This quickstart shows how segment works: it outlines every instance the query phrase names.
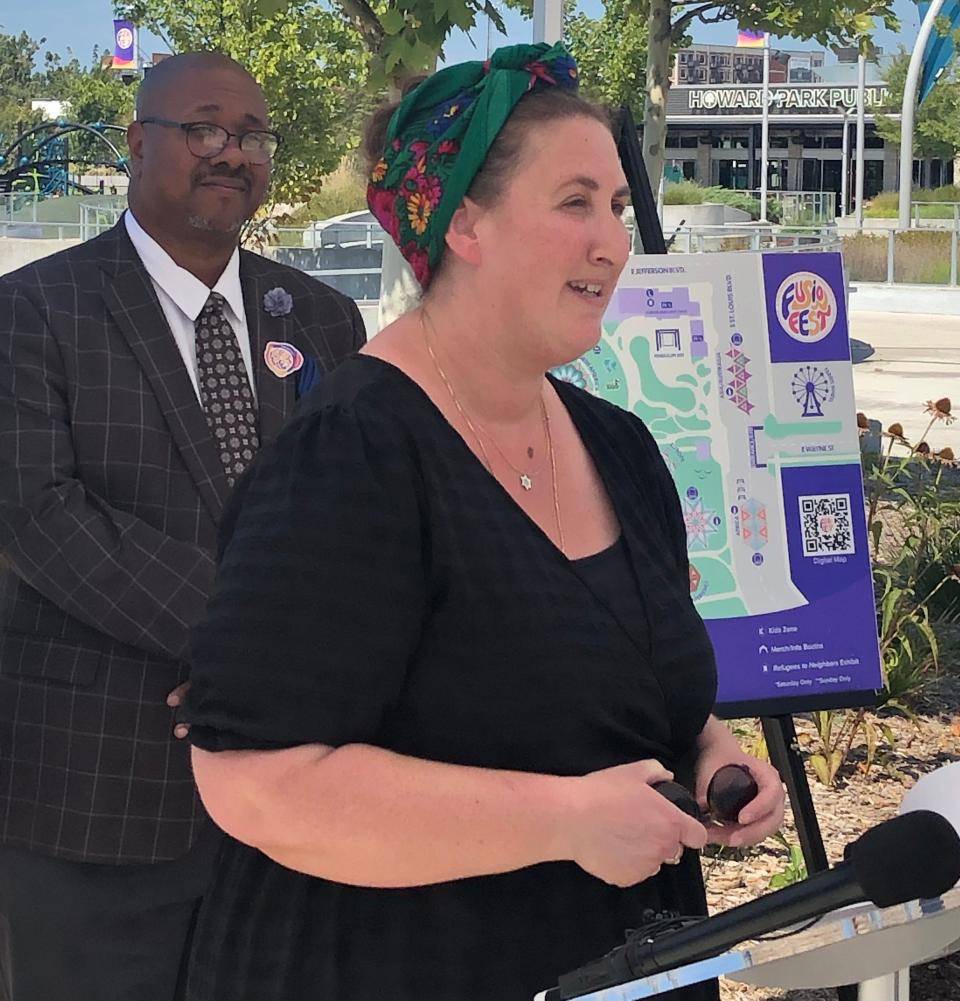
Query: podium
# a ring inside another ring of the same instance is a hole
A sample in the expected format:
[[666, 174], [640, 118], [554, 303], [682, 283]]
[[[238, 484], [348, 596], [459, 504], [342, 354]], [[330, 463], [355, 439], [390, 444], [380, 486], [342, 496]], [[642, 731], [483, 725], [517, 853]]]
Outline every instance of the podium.
[[[827, 914], [810, 927], [790, 935], [789, 928], [769, 940], [744, 943], [736, 949], [706, 960], [579, 996], [576, 1001], [636, 1001], [661, 995], [677, 988], [719, 977], [761, 987], [776, 987], [784, 989], [835, 987], [843, 984], [867, 982], [866, 991], [869, 1001], [898, 1001], [893, 976], [887, 984], [877, 980], [960, 949], [960, 885], [940, 897], [879, 909], [865, 903]], [[536, 997], [552, 1001], [555, 992], [545, 992]]]

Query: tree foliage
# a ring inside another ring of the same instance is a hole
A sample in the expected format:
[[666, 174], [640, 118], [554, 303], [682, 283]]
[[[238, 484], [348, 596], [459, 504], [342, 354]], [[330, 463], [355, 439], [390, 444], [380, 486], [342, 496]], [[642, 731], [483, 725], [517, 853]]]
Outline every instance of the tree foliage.
[[[600, 18], [593, 19], [579, 11], [565, 18], [564, 39], [579, 65], [582, 92], [590, 99], [611, 106], [629, 105], [637, 121], [642, 114], [645, 97], [645, 81], [648, 44], [647, 10], [634, 0], [608, 0]], [[673, 51], [689, 44], [690, 38], [684, 35], [673, 43]]]
[[[135, 89], [125, 86], [114, 71], [102, 67], [100, 53], [94, 48], [90, 68], [84, 67], [75, 56], [65, 61], [58, 55], [46, 51], [42, 70], [36, 69], [36, 58], [46, 39], [35, 40], [25, 33], [18, 36], [0, 35], [0, 140], [0, 152], [31, 128], [44, 122], [43, 112], [31, 110], [30, 100], [49, 99], [65, 103], [64, 118], [83, 124], [103, 123], [125, 125], [132, 119]], [[70, 156], [76, 162], [101, 159], [114, 164], [116, 158], [108, 146], [89, 134], [73, 132], [67, 136]], [[52, 133], [44, 131], [34, 135], [34, 139], [17, 148], [16, 155], [30, 155], [35, 142], [44, 142]], [[111, 141], [125, 153], [124, 138], [118, 133], [110, 133]], [[12, 163], [0, 164], [0, 169], [9, 169]]]
[[[371, 59], [371, 79], [376, 87], [387, 86], [396, 91], [409, 77], [426, 72], [432, 72], [443, 53], [443, 45], [454, 28], [469, 31], [476, 25], [478, 16], [488, 16], [499, 31], [505, 30], [500, 14], [493, 0], [329, 0], [334, 10], [358, 32]], [[256, 0], [265, 17], [291, 10], [296, 0]]]
[[369, 98], [365, 97], [368, 63], [358, 31], [340, 13], [311, 0], [292, 0], [281, 9], [262, 8], [259, 0], [117, 0], [117, 15], [128, 17], [165, 40], [173, 52], [204, 50], [223, 52], [244, 65], [261, 84], [274, 125], [283, 138], [274, 167], [271, 195], [275, 202], [299, 203], [319, 188], [322, 177], [336, 167], [345, 151], [356, 143]]
[[608, 0], [602, 17], [595, 19], [578, 12], [565, 20], [565, 40], [578, 63], [582, 90], [585, 96], [595, 101], [613, 106], [629, 105], [637, 117], [643, 110], [647, 44], [647, 30], [646, 17], [631, 0]]
[[[914, 133], [914, 156], [954, 158], [960, 150], [960, 76], [955, 64], [953, 70], [943, 75], [917, 110]], [[891, 63], [885, 74], [885, 81], [889, 88], [884, 110], [887, 114], [878, 114], [876, 122], [877, 131], [885, 140], [900, 144], [900, 114], [902, 107], [904, 87], [910, 56], [902, 50]]]
[[117, 71], [103, 65], [103, 53], [94, 47], [89, 68], [84, 68], [76, 56], [64, 62], [58, 54], [46, 53], [44, 71], [36, 76], [35, 90], [48, 97], [68, 102], [70, 118], [80, 123], [89, 124], [100, 122], [125, 126], [133, 119], [136, 85], [123, 83]]
[[[59, 55], [46, 52], [44, 70], [35, 76], [34, 91], [37, 96], [59, 100], [66, 103], [65, 117], [72, 122], [88, 125], [103, 124], [125, 126], [133, 119], [136, 85], [124, 83], [117, 72], [104, 63], [104, 55], [95, 46], [89, 67], [84, 67], [75, 56], [65, 61]], [[71, 156], [86, 160], [113, 162], [114, 158], [108, 146], [90, 134], [74, 133], [69, 136]], [[121, 133], [111, 130], [105, 134], [124, 156], [126, 152], [125, 139]]]
[[33, 60], [45, 38], [35, 42], [25, 31], [17, 35], [0, 34], [0, 153], [25, 129], [41, 120], [41, 115], [31, 110], [30, 102], [34, 95], [34, 71]]

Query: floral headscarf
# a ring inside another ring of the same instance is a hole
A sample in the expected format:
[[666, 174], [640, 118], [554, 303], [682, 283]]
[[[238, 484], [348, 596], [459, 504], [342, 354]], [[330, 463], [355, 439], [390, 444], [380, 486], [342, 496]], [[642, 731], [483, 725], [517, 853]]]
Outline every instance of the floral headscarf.
[[562, 44], [543, 44], [500, 47], [486, 62], [472, 61], [445, 68], [424, 81], [404, 99], [392, 117], [386, 135], [386, 149], [371, 174], [367, 197], [370, 209], [409, 262], [422, 288], [426, 289], [442, 255], [445, 234], [452, 217], [482, 165], [493, 142], [519, 100], [532, 89], [550, 86], [578, 88], [577, 64]]

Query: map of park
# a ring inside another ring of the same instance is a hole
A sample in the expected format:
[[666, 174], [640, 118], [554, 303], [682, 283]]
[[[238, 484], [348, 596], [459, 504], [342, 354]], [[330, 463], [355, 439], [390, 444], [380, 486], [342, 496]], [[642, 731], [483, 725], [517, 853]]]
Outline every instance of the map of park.
[[[785, 510], [780, 472], [787, 467], [856, 461], [857, 441], [849, 363], [843, 368], [826, 363], [771, 363], [766, 311], [757, 260], [731, 260], [735, 255], [699, 255], [700, 259], [670, 256], [671, 267], [628, 267], [603, 320], [603, 338], [591, 353], [554, 373], [635, 413], [644, 420], [657, 442], [677, 485], [687, 530], [691, 593], [704, 619], [721, 619], [775, 612], [805, 604], [805, 599], [791, 579], [785, 519], [806, 517], [801, 511]], [[815, 524], [842, 517], [844, 512], [831, 510]], [[648, 272], [682, 274], [680, 281], [659, 273], [653, 277]], [[637, 258], [631, 264], [649, 264], [650, 258]]]

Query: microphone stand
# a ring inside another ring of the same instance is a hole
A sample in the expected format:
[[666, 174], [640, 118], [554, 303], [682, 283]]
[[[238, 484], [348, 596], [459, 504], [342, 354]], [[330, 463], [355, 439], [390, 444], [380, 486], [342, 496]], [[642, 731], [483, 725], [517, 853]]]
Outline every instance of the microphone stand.
[[[799, 751], [793, 715], [761, 716], [761, 725], [771, 761], [786, 785], [789, 801], [792, 807], [799, 840], [809, 876], [827, 870], [829, 865], [807, 777]], [[859, 989], [857, 985], [841, 985], [836, 988], [838, 1001], [858, 1001]]]

